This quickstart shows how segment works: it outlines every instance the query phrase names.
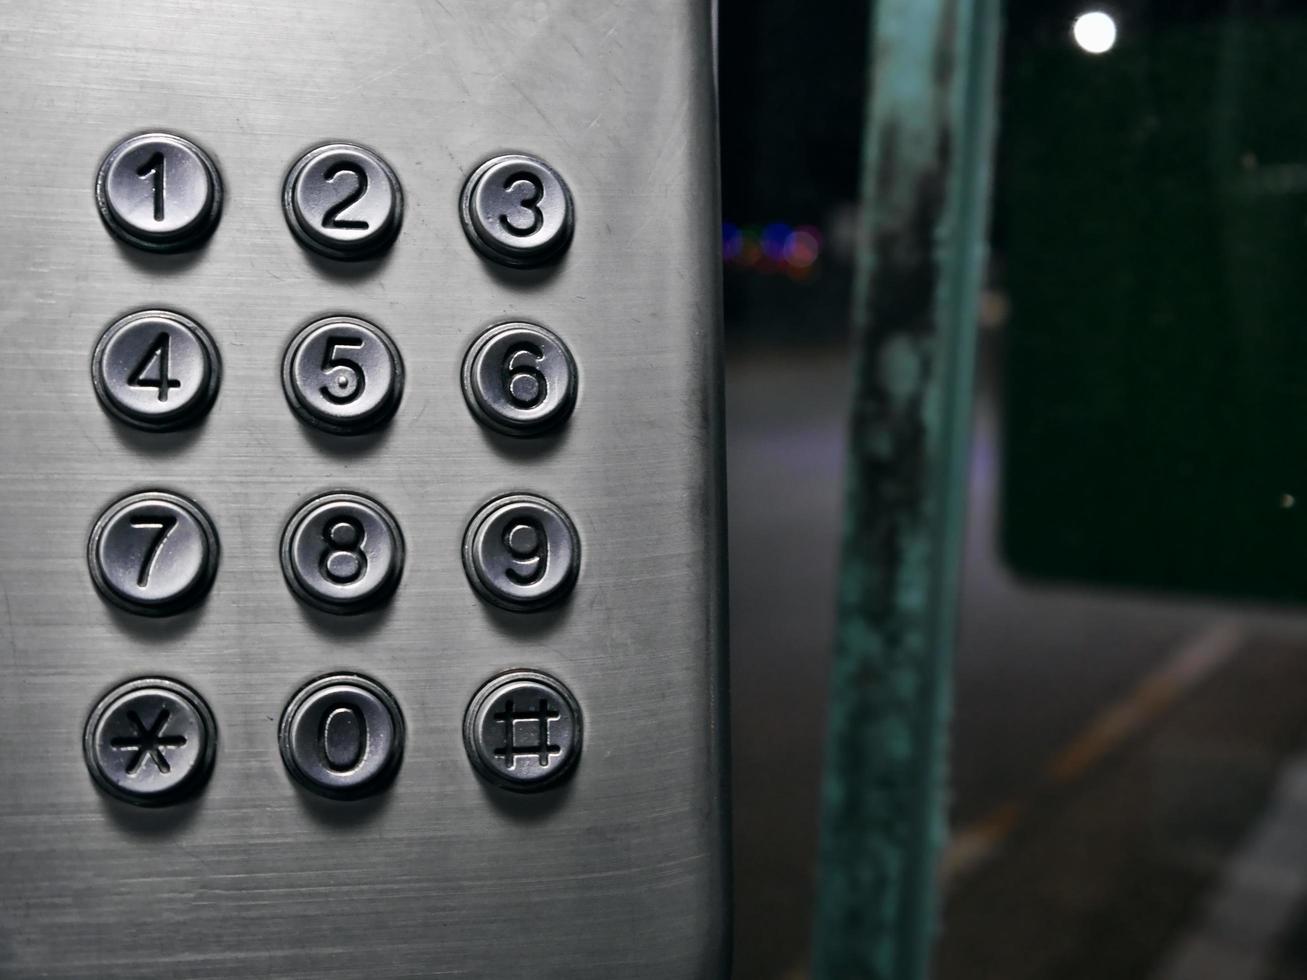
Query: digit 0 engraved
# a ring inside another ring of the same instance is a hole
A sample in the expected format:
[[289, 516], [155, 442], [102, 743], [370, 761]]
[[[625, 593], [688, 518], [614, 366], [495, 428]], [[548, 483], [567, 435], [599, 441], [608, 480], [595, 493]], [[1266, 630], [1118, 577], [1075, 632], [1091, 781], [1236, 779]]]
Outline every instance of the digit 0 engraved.
[[502, 377], [504, 388], [510, 399], [520, 408], [531, 408], [541, 403], [547, 395], [547, 380], [539, 368], [544, 359], [544, 352], [534, 344], [523, 342], [510, 347], [502, 366]]
[[324, 713], [319, 739], [319, 748], [323, 764], [331, 771], [339, 773], [349, 772], [358, 766], [366, 753], [367, 743], [367, 725], [363, 713], [354, 705], [338, 704]]
[[163, 221], [165, 217], [165, 202], [166, 158], [162, 152], [156, 151], [137, 169], [136, 174], [140, 179], [153, 179], [153, 218], [156, 222]]
[[152, 528], [158, 532], [146, 550], [137, 580], [137, 586], [142, 589], [146, 588], [164, 542], [179, 522], [174, 516], [167, 514], [142, 515], [129, 518], [132, 527], [143, 529]]
[[358, 202], [366, 194], [369, 182], [365, 171], [354, 163], [343, 161], [331, 165], [323, 174], [323, 179], [332, 184], [342, 174], [352, 175], [356, 181], [356, 187], [324, 212], [322, 222], [324, 228], [365, 230], [370, 226], [366, 220], [341, 217], [342, 213]]
[[505, 571], [506, 576], [518, 585], [530, 585], [543, 577], [547, 567], [547, 545], [545, 533], [539, 523], [529, 519], [515, 519], [506, 526], [503, 536], [503, 543], [509, 555], [509, 564]]
[[[135, 387], [156, 387], [159, 402], [167, 402], [169, 389], [180, 387], [181, 381], [170, 377], [170, 335], [166, 332], [161, 332], [153, 342], [142, 359], [128, 377], [128, 385]], [[153, 369], [157, 362], [157, 370]]]
[[[511, 175], [504, 181], [504, 189], [509, 192], [522, 195], [511, 218], [509, 214], [500, 214], [499, 223], [504, 230], [517, 237], [526, 237], [538, 231], [544, 225], [544, 216], [538, 205], [544, 195], [543, 185], [535, 175], [528, 172], [523, 171]], [[529, 224], [523, 228], [521, 214], [529, 216]]]
[[356, 581], [363, 576], [367, 568], [367, 557], [360, 548], [365, 535], [362, 525], [352, 517], [332, 518], [324, 529], [323, 538], [328, 547], [324, 551], [320, 563], [322, 573], [332, 582], [343, 585]]

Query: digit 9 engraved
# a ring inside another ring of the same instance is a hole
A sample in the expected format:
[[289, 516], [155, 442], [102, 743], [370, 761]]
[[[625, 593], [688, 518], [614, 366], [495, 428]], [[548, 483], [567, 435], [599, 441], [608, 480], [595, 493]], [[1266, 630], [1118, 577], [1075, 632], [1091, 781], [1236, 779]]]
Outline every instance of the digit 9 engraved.
[[543, 577], [547, 569], [548, 551], [545, 532], [538, 522], [528, 519], [520, 519], [506, 526], [503, 536], [503, 543], [510, 557], [510, 562], [504, 573], [518, 585], [529, 585]]

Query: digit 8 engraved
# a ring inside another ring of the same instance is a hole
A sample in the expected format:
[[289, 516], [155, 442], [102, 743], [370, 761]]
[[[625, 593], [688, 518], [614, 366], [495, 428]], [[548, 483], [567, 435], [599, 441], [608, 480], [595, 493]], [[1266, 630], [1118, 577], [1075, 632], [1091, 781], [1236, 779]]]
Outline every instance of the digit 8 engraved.
[[543, 577], [547, 568], [547, 550], [546, 537], [540, 525], [533, 520], [517, 519], [506, 526], [503, 535], [503, 541], [511, 562], [504, 572], [508, 578], [519, 585], [529, 585]]
[[367, 558], [360, 548], [364, 538], [364, 529], [356, 519], [349, 517], [333, 518], [324, 528], [323, 537], [328, 546], [323, 552], [320, 568], [325, 577], [338, 584], [348, 584], [361, 578], [367, 570]]
[[515, 345], [508, 350], [502, 370], [504, 388], [510, 399], [520, 408], [531, 408], [541, 403], [548, 394], [547, 379], [537, 366], [543, 361], [544, 352], [534, 344], [524, 342]]

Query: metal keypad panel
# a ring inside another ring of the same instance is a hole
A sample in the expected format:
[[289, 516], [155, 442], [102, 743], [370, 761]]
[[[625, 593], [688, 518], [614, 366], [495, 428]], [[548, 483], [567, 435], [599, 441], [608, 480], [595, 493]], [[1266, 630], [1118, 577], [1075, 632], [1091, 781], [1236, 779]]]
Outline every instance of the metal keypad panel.
[[[0, 975], [114, 979], [244, 974], [300, 979], [505, 974], [528, 962], [543, 976], [700, 978], [725, 969], [725, 873], [718, 675], [721, 666], [716, 204], [708, 5], [579, 8], [547, 0], [531, 10], [320, 2], [313, 15], [256, 3], [145, 8], [13, 0], [0, 15], [0, 111], [24, 139], [0, 141], [0, 200], [0, 221], [25, 233], [0, 239], [0, 326], [11, 354], [0, 396], [0, 525], [7, 561], [0, 564], [0, 783]], [[39, 731], [43, 752], [20, 751]]]

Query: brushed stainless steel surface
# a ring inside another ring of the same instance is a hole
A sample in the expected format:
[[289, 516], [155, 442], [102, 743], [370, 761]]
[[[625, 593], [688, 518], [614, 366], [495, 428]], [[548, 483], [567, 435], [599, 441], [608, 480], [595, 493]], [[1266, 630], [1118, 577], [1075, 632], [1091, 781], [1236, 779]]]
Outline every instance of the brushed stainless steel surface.
[[[719, 238], [709, 5], [698, 0], [623, 5], [604, 0], [468, 3], [416, 0], [107, 4], [99, 0], [9, 0], [0, 10], [0, 222], [23, 233], [0, 236], [5, 379], [0, 395], [0, 977], [69, 979], [502, 977], [528, 963], [534, 977], [715, 977], [724, 964], [725, 881], [720, 708]], [[81, 756], [82, 723], [101, 694], [129, 677], [172, 675], [203, 693], [222, 735], [212, 779], [196, 799], [158, 810], [126, 806], [96, 789]], [[174, 618], [145, 620], [102, 602], [86, 573], [86, 535], [107, 501], [155, 485], [200, 498], [223, 537], [222, 569], [205, 603]], [[105, 415], [88, 381], [90, 351], [105, 323], [140, 308], [177, 308], [205, 324], [223, 347], [223, 392], [201, 427], [165, 434], [135, 432]], [[367, 672], [394, 693], [408, 722], [404, 762], [391, 788], [363, 802], [339, 803], [299, 790], [280, 760], [277, 723], [286, 701], [310, 679], [345, 668]], [[221, 224], [202, 249], [159, 256], [118, 243], [102, 227], [91, 188], [103, 152], [127, 133], [166, 127], [201, 141], [222, 168], [227, 196]], [[400, 588], [383, 608], [348, 619], [306, 608], [284, 585], [278, 555], [282, 527], [304, 498], [345, 485], [377, 496], [403, 527], [409, 558]], [[284, 348], [303, 323], [342, 309], [384, 325], [405, 355], [406, 395], [390, 425], [366, 437], [334, 437], [306, 427], [287, 409], [279, 376]], [[462, 740], [463, 711], [487, 677], [525, 665], [564, 678], [585, 713], [585, 757], [566, 783], [544, 794], [513, 794], [491, 788], [470, 767]], [[380, 149], [405, 182], [405, 229], [383, 258], [346, 264], [316, 257], [288, 233], [280, 203], [286, 165], [304, 148], [343, 136]], [[585, 557], [570, 600], [530, 616], [492, 608], [469, 587], [460, 556], [464, 528], [484, 500], [524, 487], [564, 504], [577, 526]], [[584, 376], [569, 424], [530, 441], [493, 434], [468, 414], [460, 385], [463, 352], [488, 325], [516, 318], [560, 326]], [[525, 271], [490, 264], [468, 245], [458, 214], [463, 181], [483, 159], [527, 147], [566, 174], [578, 215], [571, 247], [554, 265]]]

